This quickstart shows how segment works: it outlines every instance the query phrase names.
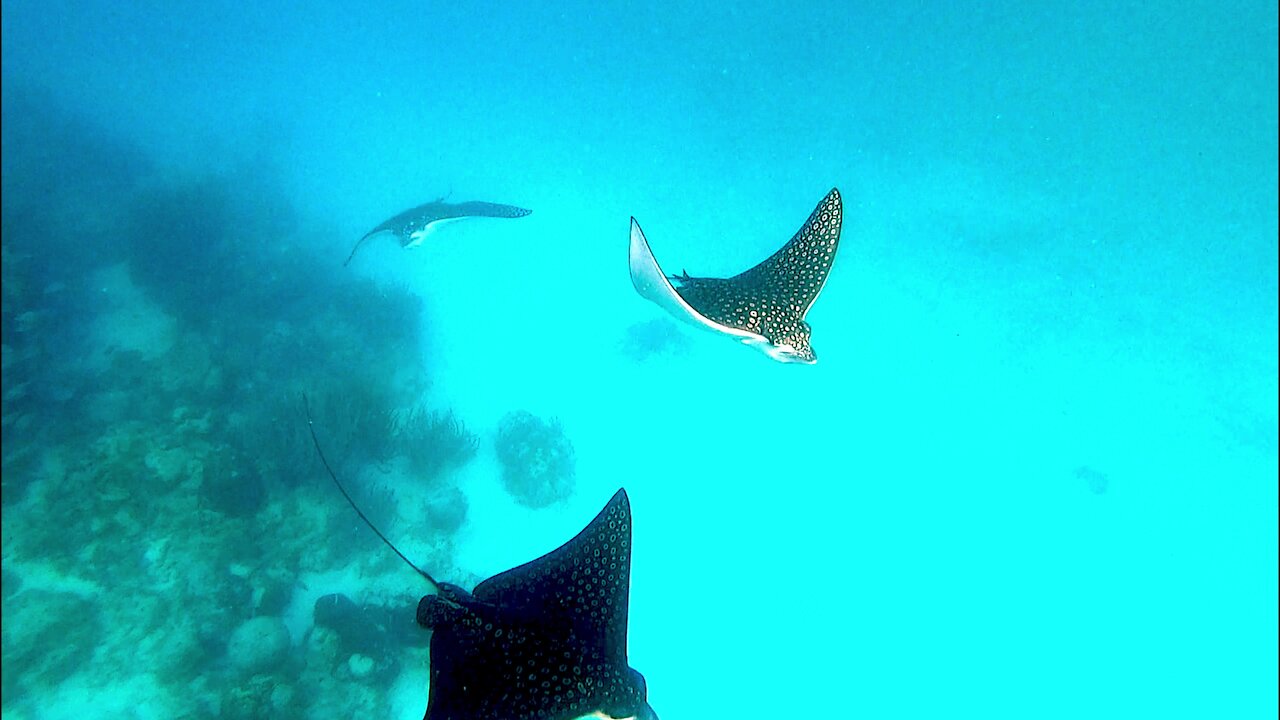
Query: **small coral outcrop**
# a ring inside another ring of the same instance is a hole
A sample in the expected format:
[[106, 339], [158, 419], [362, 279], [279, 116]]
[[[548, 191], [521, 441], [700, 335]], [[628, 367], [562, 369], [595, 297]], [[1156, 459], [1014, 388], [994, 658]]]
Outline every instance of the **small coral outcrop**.
[[503, 469], [503, 480], [507, 489], [519, 503], [532, 508], [541, 508], [568, 497], [573, 492], [575, 476], [575, 459], [573, 446], [557, 419], [543, 420], [526, 411], [513, 411], [502, 417], [495, 439], [495, 450]]
[[286, 660], [290, 646], [290, 639], [287, 628], [281, 618], [266, 616], [261, 616], [245, 621], [234, 631], [228, 641], [227, 652], [228, 658], [232, 666], [248, 675], [276, 670]]

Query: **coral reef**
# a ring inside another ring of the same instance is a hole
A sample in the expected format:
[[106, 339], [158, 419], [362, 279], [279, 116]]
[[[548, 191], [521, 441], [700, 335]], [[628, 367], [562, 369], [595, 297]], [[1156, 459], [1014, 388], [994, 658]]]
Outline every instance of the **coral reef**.
[[208, 461], [203, 466], [201, 493], [210, 508], [226, 516], [239, 517], [251, 517], [260, 509], [267, 499], [267, 481], [260, 475], [259, 466], [249, 458], [240, 456], [234, 449], [226, 445], [220, 445], [209, 453]]
[[[385, 463], [391, 459], [394, 453], [395, 421], [394, 406], [386, 388], [373, 384], [346, 386], [342, 390], [322, 391], [309, 396], [311, 416], [323, 435], [324, 444], [335, 466], [346, 474], [368, 462]], [[314, 453], [307, 429], [294, 422], [288, 431], [294, 436], [289, 443], [289, 450], [297, 455], [288, 459], [300, 462], [307, 457], [306, 467], [311, 467]], [[295, 403], [294, 416], [299, 406]]]
[[573, 492], [575, 477], [575, 459], [573, 446], [557, 419], [543, 420], [526, 411], [512, 411], [500, 420], [494, 443], [495, 451], [503, 469], [503, 479], [506, 489], [519, 503], [532, 508], [544, 507], [569, 496]]
[[[13, 457], [28, 446], [21, 440], [36, 434], [65, 439], [69, 429], [54, 420], [61, 412], [71, 410], [93, 382], [92, 376], [77, 363], [49, 362], [50, 358], [79, 350], [88, 334], [88, 324], [80, 308], [91, 300], [84, 280], [66, 277], [54, 264], [54, 259], [31, 250], [26, 243], [36, 242], [43, 229], [12, 217], [5, 194], [0, 249], [0, 364], [4, 377], [3, 394], [0, 398], [0, 446], [7, 457]], [[21, 485], [5, 477], [6, 502]]]
[[233, 685], [221, 701], [217, 716], [234, 719], [281, 718], [306, 717], [298, 712], [296, 687], [282, 677], [269, 674], [255, 674]]
[[[191, 718], [386, 717], [390, 667], [426, 661], [421, 649], [389, 640], [385, 653], [325, 648], [323, 627], [295, 646], [283, 623], [305, 575], [344, 571], [371, 583], [395, 565], [336, 497], [316, 460], [301, 409], [305, 392], [332, 459], [354, 479], [404, 453], [397, 415], [403, 399], [420, 397], [427, 382], [420, 351], [422, 301], [405, 290], [340, 271], [340, 264], [307, 249], [317, 233], [298, 221], [261, 157], [227, 173], [164, 175], [96, 132], [9, 98], [6, 87], [3, 168], [2, 286], [3, 436], [0, 452], [3, 486], [3, 712], [40, 717], [57, 687], [130, 689], [148, 704], [149, 716]], [[443, 477], [474, 452], [474, 440], [444, 407], [414, 430], [448, 450], [428, 469], [437, 479], [431, 495], [463, 510], [441, 514], [444, 528], [458, 526], [466, 501]], [[371, 484], [357, 489], [392, 521], [397, 497]], [[452, 567], [451, 545], [446, 535], [422, 551], [439, 567]], [[372, 631], [391, 638], [395, 599]], [[31, 109], [31, 117], [10, 114], [15, 106]], [[413, 601], [401, 608], [412, 627]]]
[[3, 695], [35, 691], [55, 685], [65, 679], [93, 656], [94, 636], [101, 618], [94, 603], [90, 599], [74, 593], [34, 590], [6, 600], [4, 607], [5, 622], [0, 625], [3, 653]]

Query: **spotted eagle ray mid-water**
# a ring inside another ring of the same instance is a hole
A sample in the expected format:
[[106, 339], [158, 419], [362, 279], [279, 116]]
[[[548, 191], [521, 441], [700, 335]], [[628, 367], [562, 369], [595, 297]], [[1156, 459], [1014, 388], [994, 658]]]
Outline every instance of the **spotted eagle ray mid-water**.
[[627, 664], [627, 638], [631, 521], [628, 496], [620, 488], [601, 512], [578, 535], [551, 553], [482, 582], [469, 594], [457, 586], [441, 583], [438, 594], [422, 597], [417, 610], [418, 624], [434, 630], [430, 648], [431, 680], [426, 720], [566, 720], [583, 717], [657, 719], [646, 699], [647, 689], [643, 676]]
[[430, 630], [430, 679], [425, 720], [574, 720], [580, 718], [658, 720], [647, 700], [647, 686], [642, 675], [628, 665], [627, 640], [631, 546], [631, 514], [626, 490], [620, 488], [596, 517], [580, 533], [554, 551], [481, 582], [471, 594], [456, 585], [439, 582], [404, 556], [367, 518], [351, 498], [323, 455], [308, 409], [309, 430], [319, 458], [340, 492], [378, 537], [437, 590], [421, 598], [416, 615], [419, 625]]
[[811, 345], [811, 329], [805, 318], [826, 283], [834, 261], [842, 226], [842, 201], [838, 189], [833, 188], [813, 211], [807, 220], [786, 245], [758, 265], [731, 278], [707, 278], [665, 274], [657, 262], [636, 219], [632, 217], [629, 256], [630, 277], [637, 291], [678, 318], [699, 327], [736, 338], [745, 344], [756, 347], [778, 361], [811, 364], [817, 361]]
[[403, 248], [415, 247], [423, 242], [427, 236], [446, 222], [475, 217], [506, 218], [519, 218], [531, 214], [531, 210], [514, 206], [480, 201], [448, 203], [441, 199], [404, 211], [378, 225], [359, 239], [344, 263], [344, 267], [350, 263], [360, 246], [369, 238], [384, 232], [391, 232], [396, 236]]

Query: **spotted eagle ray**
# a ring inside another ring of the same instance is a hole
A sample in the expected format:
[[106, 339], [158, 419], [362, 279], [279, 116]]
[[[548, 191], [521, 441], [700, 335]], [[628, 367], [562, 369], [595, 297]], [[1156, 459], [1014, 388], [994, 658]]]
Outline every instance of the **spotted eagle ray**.
[[833, 187], [787, 244], [761, 263], [731, 278], [692, 277], [683, 271], [680, 275], [666, 275], [658, 264], [636, 219], [632, 216], [629, 255], [630, 276], [637, 291], [681, 320], [737, 339], [741, 342], [759, 349], [778, 361], [812, 364], [817, 360], [810, 342], [811, 329], [805, 318], [827, 281], [837, 250], [842, 224], [842, 202], [839, 190]]
[[344, 263], [344, 267], [348, 265], [361, 245], [372, 236], [385, 232], [394, 233], [403, 248], [411, 248], [420, 244], [439, 227], [449, 222], [471, 217], [517, 218], [529, 215], [531, 210], [509, 205], [477, 201], [458, 203], [446, 203], [442, 197], [435, 201], [404, 211], [378, 225], [359, 239]]
[[439, 581], [409, 560], [364, 515], [335, 474], [322, 452], [308, 408], [308, 426], [318, 457], [340, 492], [380, 539], [437, 591], [420, 599], [415, 617], [421, 626], [430, 630], [430, 679], [425, 720], [570, 720], [589, 717], [605, 720], [658, 720], [647, 700], [647, 686], [642, 675], [628, 665], [627, 642], [631, 537], [630, 502], [624, 489], [619, 489], [595, 518], [573, 538], [552, 552], [479, 583], [471, 593], [456, 585]]

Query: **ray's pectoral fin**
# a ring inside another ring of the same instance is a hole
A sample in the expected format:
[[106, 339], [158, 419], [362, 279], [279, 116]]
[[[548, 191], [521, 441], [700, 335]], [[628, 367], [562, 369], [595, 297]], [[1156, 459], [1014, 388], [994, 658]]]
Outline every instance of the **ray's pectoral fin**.
[[661, 269], [636, 219], [632, 217], [630, 228], [629, 266], [631, 279], [636, 290], [643, 297], [659, 305], [678, 318], [697, 324], [705, 320], [678, 295], [670, 279], [680, 280], [679, 276], [668, 276]]
[[409, 228], [398, 234], [401, 247], [406, 249], [417, 247], [443, 227], [470, 216], [457, 216], [432, 220], [421, 225]]
[[424, 720], [565, 720], [588, 717], [643, 720], [658, 720], [648, 702], [645, 678], [628, 663], [627, 649], [632, 527], [630, 504], [625, 490], [621, 488], [583, 530], [557, 549], [479, 583], [471, 593], [454, 584], [439, 581], [407, 558], [361, 511], [324, 456], [305, 394], [303, 400], [309, 432], [318, 458], [339, 491], [367, 526], [398, 556], [434, 588], [434, 593], [421, 598], [417, 610], [417, 624], [431, 630], [428, 702]]
[[799, 308], [799, 317], [805, 317], [824, 287], [833, 265], [842, 227], [842, 199], [838, 189], [832, 188], [786, 245], [761, 263], [731, 279], [741, 284], [764, 288], [772, 298], [784, 305]]
[[641, 296], [655, 303], [679, 319], [695, 326], [747, 340], [759, 336], [746, 330], [731, 327], [711, 319], [696, 309], [684, 299], [672, 284], [671, 278], [683, 284], [695, 280], [685, 272], [678, 276], [668, 276], [661, 269], [637, 221], [632, 217], [629, 256], [630, 275], [634, 287]]
[[425, 720], [555, 720], [586, 717], [657, 719], [648, 703], [645, 680], [626, 660], [631, 534], [631, 514], [626, 493], [620, 489], [590, 524], [563, 546], [537, 559], [487, 579], [471, 593], [442, 582], [438, 594], [424, 597], [418, 607], [418, 623], [432, 629], [429, 701]]

